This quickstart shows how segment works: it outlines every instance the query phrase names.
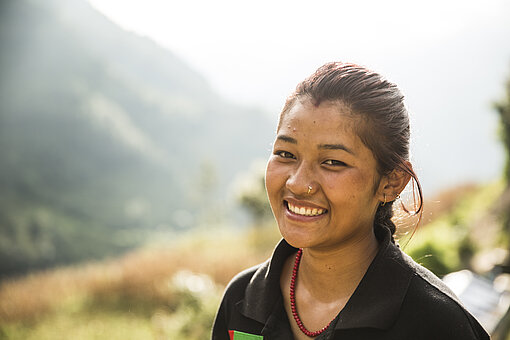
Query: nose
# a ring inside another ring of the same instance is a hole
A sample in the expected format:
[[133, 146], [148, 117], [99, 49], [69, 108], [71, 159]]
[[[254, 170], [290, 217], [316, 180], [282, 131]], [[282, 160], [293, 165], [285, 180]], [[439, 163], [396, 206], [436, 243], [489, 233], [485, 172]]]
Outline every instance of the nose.
[[300, 162], [300, 164], [296, 167], [294, 172], [290, 174], [286, 182], [286, 186], [289, 191], [293, 193], [296, 197], [303, 196], [312, 195], [317, 190], [318, 186], [315, 180], [314, 171], [311, 165], [305, 162]]

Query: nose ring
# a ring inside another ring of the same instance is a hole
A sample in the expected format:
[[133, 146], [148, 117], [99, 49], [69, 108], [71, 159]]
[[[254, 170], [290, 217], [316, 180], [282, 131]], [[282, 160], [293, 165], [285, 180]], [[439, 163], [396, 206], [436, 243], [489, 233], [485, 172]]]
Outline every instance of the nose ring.
[[310, 185], [308, 185], [308, 189], [307, 194], [310, 194], [312, 190], [312, 186]]

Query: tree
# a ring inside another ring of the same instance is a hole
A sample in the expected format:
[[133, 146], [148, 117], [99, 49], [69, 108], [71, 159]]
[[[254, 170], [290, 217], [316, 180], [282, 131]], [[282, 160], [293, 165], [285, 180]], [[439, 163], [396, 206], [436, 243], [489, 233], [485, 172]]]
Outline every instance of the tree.
[[[494, 105], [496, 110], [500, 117], [501, 133], [501, 137], [506, 153], [506, 160], [504, 172], [504, 176], [506, 181], [506, 187], [503, 193], [498, 206], [496, 210], [502, 219], [503, 223], [503, 230], [507, 235], [510, 234], [510, 76], [506, 83], [504, 96]], [[502, 267], [504, 271], [510, 272], [510, 257], [509, 255]], [[509, 252], [510, 255], [510, 244], [508, 244]]]
[[[495, 210], [502, 219], [503, 223], [503, 230], [508, 236], [510, 233], [510, 75], [506, 83], [504, 96], [499, 101], [495, 103], [495, 108], [500, 117], [501, 131], [501, 138], [505, 148], [506, 156], [506, 162], [504, 171], [504, 175], [506, 182], [506, 186], [499, 203]], [[506, 339], [510, 331], [510, 307], [502, 319], [499, 323], [493, 335], [493, 339]], [[501, 267], [502, 272], [510, 273], [510, 241], [507, 246], [508, 248], [508, 255]]]
[[255, 225], [260, 225], [265, 221], [272, 218], [272, 214], [265, 187], [265, 183], [264, 168], [260, 166], [256, 166], [251, 171], [238, 186], [237, 199], [238, 204], [246, 210], [254, 221]]
[[501, 138], [504, 144], [506, 152], [506, 161], [504, 174], [508, 186], [510, 182], [510, 76], [506, 83], [506, 92], [503, 98], [500, 99], [500, 101], [496, 102], [494, 106], [499, 115], [502, 130], [501, 133]]

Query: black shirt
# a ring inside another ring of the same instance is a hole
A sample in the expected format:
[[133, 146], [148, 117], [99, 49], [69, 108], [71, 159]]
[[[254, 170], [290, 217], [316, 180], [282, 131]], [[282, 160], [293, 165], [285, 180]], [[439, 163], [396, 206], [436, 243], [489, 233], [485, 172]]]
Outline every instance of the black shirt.
[[[390, 234], [388, 230], [382, 238], [378, 252], [352, 296], [327, 330], [319, 336], [316, 340], [337, 339], [357, 339], [398, 340], [402, 339], [423, 340], [454, 340], [489, 339], [489, 336], [477, 321], [462, 305], [446, 285], [432, 273], [415, 262], [390, 241]], [[285, 260], [298, 251], [282, 239], [275, 249], [271, 258], [263, 263], [240, 273], [231, 281], [227, 287], [213, 326], [212, 340], [229, 340], [229, 331], [234, 331], [263, 336], [263, 340], [282, 339], [293, 339], [288, 317], [283, 305], [283, 299], [280, 288], [280, 275]]]

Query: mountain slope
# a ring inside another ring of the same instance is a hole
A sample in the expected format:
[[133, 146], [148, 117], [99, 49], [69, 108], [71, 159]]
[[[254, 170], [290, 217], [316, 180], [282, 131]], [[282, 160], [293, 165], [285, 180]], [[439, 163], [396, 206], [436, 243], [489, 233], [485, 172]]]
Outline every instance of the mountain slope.
[[[176, 226], [175, 213], [185, 210], [195, 217], [200, 211], [200, 189], [197, 185], [201, 163], [211, 164], [218, 178], [214, 184], [219, 188], [224, 187], [235, 174], [248, 167], [251, 159], [265, 156], [271, 136], [272, 126], [260, 112], [231, 105], [217, 96], [205, 80], [169, 51], [144, 38], [125, 32], [96, 12], [84, 0], [53, 0], [42, 2], [30, 0], [11, 0], [2, 2], [0, 20], [0, 146], [0, 275], [65, 262], [116, 253], [134, 245], [139, 241], [130, 231], [142, 232], [160, 225]], [[218, 188], [216, 200], [220, 200], [225, 191]]]

